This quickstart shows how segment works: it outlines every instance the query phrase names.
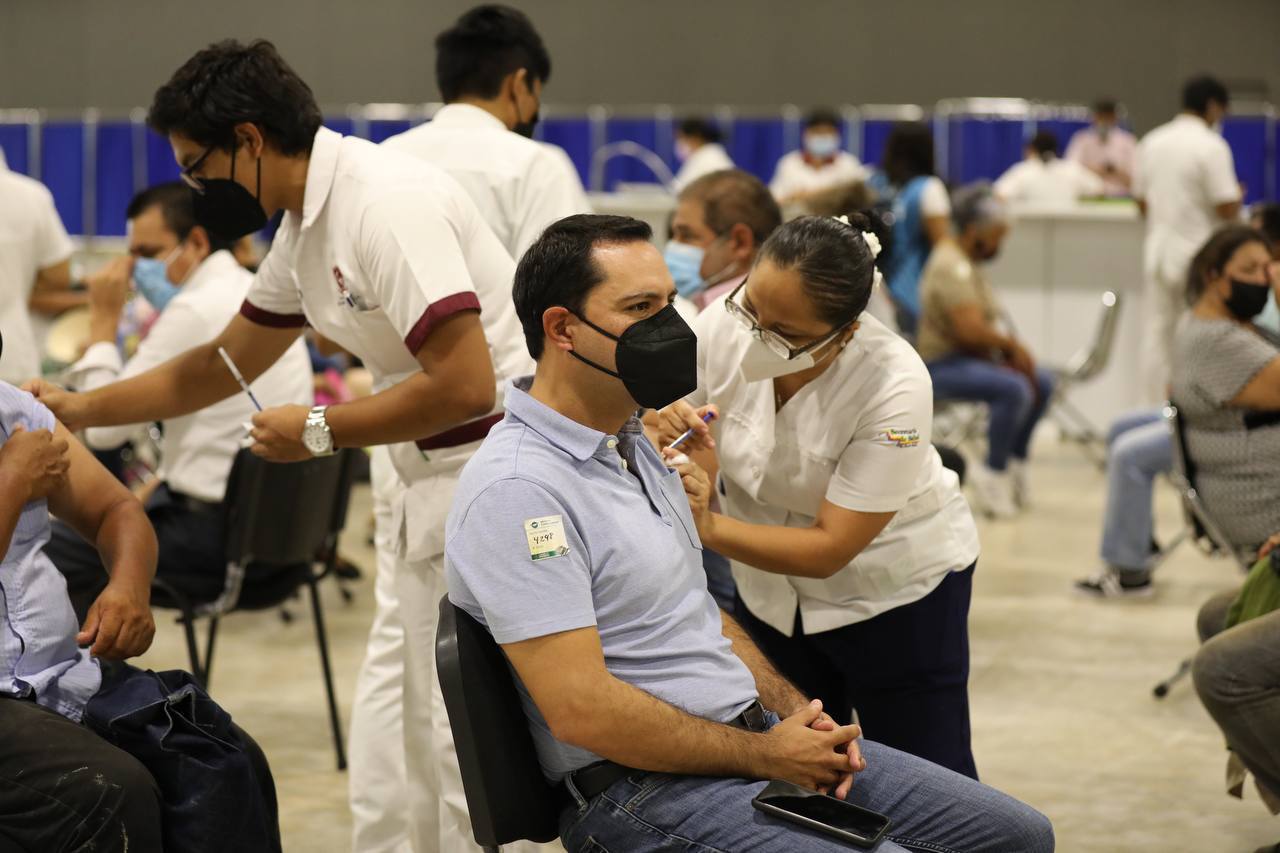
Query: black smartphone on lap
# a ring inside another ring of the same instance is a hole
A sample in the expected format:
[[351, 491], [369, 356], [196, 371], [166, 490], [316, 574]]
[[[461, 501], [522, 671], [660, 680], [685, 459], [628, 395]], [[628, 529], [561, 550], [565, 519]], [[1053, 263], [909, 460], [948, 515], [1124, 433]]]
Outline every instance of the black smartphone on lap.
[[756, 809], [862, 848], [871, 848], [881, 839], [891, 824], [891, 820], [885, 815], [779, 780], [772, 780], [751, 802]]

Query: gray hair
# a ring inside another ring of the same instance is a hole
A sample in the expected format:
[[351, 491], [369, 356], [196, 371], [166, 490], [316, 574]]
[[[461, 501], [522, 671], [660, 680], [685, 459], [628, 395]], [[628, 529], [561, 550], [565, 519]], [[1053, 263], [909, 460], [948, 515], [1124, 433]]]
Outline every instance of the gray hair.
[[963, 186], [954, 192], [951, 199], [953, 221], [958, 234], [962, 234], [971, 226], [981, 226], [1007, 222], [1007, 207], [994, 193], [990, 182], [982, 181]]

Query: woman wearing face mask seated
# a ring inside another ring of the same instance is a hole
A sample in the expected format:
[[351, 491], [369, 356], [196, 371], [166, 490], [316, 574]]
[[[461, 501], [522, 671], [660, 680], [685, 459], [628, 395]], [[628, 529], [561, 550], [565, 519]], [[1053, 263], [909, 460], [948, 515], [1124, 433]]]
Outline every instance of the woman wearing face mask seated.
[[1273, 270], [1267, 240], [1261, 232], [1243, 225], [1227, 225], [1215, 233], [1200, 251], [1190, 268], [1205, 271], [1188, 281], [1189, 312], [1183, 317], [1175, 336], [1170, 395], [1184, 422], [1188, 455], [1196, 467], [1196, 486], [1206, 507], [1232, 545], [1254, 550], [1280, 527], [1280, 338], [1252, 323], [1267, 304]]
[[852, 226], [844, 218], [802, 217], [781, 227], [764, 243], [745, 282], [697, 318], [699, 390], [657, 414], [661, 447], [692, 429], [681, 449], [717, 474], [722, 513], [704, 512], [697, 519], [703, 546], [730, 557], [739, 592], [737, 616], [779, 668], [838, 720], [848, 721], [855, 710], [866, 735], [976, 778], [969, 737], [967, 613], [979, 538], [954, 473], [944, 468], [931, 444], [932, 392], [926, 368], [909, 344], [864, 312], [876, 278], [874, 259], [879, 244], [857, 215]]

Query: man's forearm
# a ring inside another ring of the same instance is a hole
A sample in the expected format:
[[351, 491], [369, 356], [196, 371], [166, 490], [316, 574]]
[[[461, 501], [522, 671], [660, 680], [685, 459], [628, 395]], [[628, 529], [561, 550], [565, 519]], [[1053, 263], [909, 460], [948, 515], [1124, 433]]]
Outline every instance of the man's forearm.
[[754, 677], [761, 704], [781, 717], [786, 717], [801, 709], [808, 702], [803, 694], [784, 676], [779, 672], [759, 649], [738, 622], [729, 614], [722, 610], [721, 615], [724, 636], [730, 640], [733, 652], [747, 667]]
[[591, 697], [575, 715], [577, 723], [560, 738], [622, 765], [650, 771], [697, 775], [766, 778], [769, 774], [766, 764], [763, 735], [694, 716], [618, 679], [610, 677], [605, 688]]
[[462, 382], [450, 382], [441, 377], [418, 373], [377, 394], [347, 403], [331, 406], [325, 415], [337, 447], [362, 447], [418, 440], [441, 433], [484, 416], [493, 409], [495, 390], [492, 384], [484, 388], [467, 388]]
[[117, 501], [106, 513], [99, 527], [95, 544], [113, 583], [122, 583], [139, 590], [148, 590], [155, 573], [158, 547], [154, 530], [141, 504], [136, 498], [130, 496]]
[[31, 295], [29, 302], [29, 308], [34, 312], [50, 316], [55, 316], [73, 308], [80, 307], [88, 303], [87, 294], [75, 291], [63, 290], [59, 291], [36, 292]]
[[225, 399], [241, 390], [219, 357], [215, 344], [204, 344], [181, 354], [151, 370], [132, 378], [111, 384], [85, 394], [86, 418], [88, 426], [114, 426], [169, 419], [192, 413]]

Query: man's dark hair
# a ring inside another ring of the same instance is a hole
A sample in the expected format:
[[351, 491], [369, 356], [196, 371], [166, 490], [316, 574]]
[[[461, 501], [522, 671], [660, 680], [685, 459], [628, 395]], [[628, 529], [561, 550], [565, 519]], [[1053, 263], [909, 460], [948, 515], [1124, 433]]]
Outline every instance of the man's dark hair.
[[933, 175], [935, 171], [935, 154], [933, 134], [928, 125], [922, 122], [912, 121], [894, 123], [887, 140], [882, 158], [882, 167], [891, 184], [901, 187], [914, 178], [923, 175]]
[[1194, 306], [1204, 292], [1210, 280], [1219, 277], [1227, 264], [1239, 249], [1250, 243], [1257, 242], [1270, 251], [1268, 239], [1263, 232], [1243, 224], [1234, 223], [1219, 227], [1193, 258], [1189, 267], [1186, 288], [1186, 298], [1188, 305]]
[[[179, 181], [155, 185], [141, 191], [132, 198], [126, 209], [126, 218], [131, 221], [153, 207], [158, 207], [166, 227], [176, 235], [180, 241], [186, 239], [197, 224], [195, 217], [191, 188]], [[210, 253], [232, 248], [232, 242], [216, 237], [209, 232]]]
[[811, 111], [804, 120], [803, 125], [805, 131], [817, 126], [829, 126], [839, 129], [843, 123], [841, 117], [833, 110], [829, 108], [818, 108]]
[[530, 85], [536, 80], [546, 84], [551, 74], [551, 60], [542, 40], [530, 20], [523, 12], [505, 5], [490, 4], [476, 7], [465, 13], [449, 28], [436, 37], [436, 80], [442, 99], [449, 103], [464, 97], [491, 98], [498, 95], [504, 78], [522, 68], [526, 69]]
[[1185, 83], [1182, 95], [1182, 104], [1183, 108], [1203, 117], [1206, 113], [1211, 102], [1215, 102], [1225, 109], [1229, 103], [1229, 94], [1225, 85], [1215, 78], [1208, 75], [1200, 75], [1190, 79]]
[[310, 88], [288, 65], [271, 42], [258, 39], [246, 45], [234, 40], [225, 40], [206, 47], [181, 66], [155, 94], [146, 121], [159, 134], [178, 133], [203, 146], [230, 150], [235, 143], [234, 128], [238, 123], [253, 123], [260, 128], [265, 140], [284, 155], [308, 153], [323, 119]]
[[1028, 147], [1034, 151], [1042, 161], [1048, 162], [1058, 157], [1058, 137], [1049, 130], [1041, 130], [1036, 132], [1028, 143]]
[[1102, 98], [1095, 101], [1092, 107], [1092, 112], [1096, 115], [1108, 116], [1115, 117], [1118, 112], [1117, 102], [1113, 99], [1107, 98]]
[[682, 120], [679, 126], [679, 133], [685, 136], [696, 138], [708, 143], [717, 143], [722, 141], [722, 135], [720, 129], [714, 124], [706, 119], [697, 117], [690, 117]]
[[605, 274], [592, 255], [596, 246], [650, 241], [652, 228], [645, 222], [627, 216], [580, 214], [567, 217], [550, 225], [528, 249], [518, 263], [514, 278], [513, 295], [516, 311], [523, 328], [529, 353], [535, 360], [540, 358], [544, 349], [543, 315], [548, 308], [561, 306], [579, 315], [591, 290], [605, 280]]
[[1251, 219], [1257, 219], [1260, 229], [1272, 244], [1273, 248], [1280, 245], [1280, 204], [1268, 203], [1257, 206], [1251, 213]]
[[695, 199], [702, 203], [706, 225], [718, 236], [726, 234], [735, 224], [742, 223], [750, 228], [757, 248], [782, 224], [781, 210], [769, 189], [757, 177], [738, 169], [726, 169], [707, 174], [690, 183], [680, 194], [680, 199]]

